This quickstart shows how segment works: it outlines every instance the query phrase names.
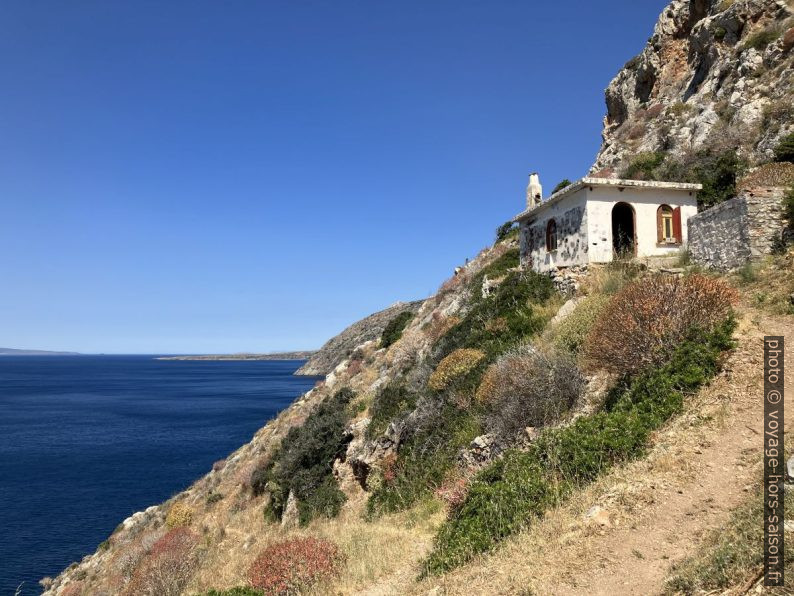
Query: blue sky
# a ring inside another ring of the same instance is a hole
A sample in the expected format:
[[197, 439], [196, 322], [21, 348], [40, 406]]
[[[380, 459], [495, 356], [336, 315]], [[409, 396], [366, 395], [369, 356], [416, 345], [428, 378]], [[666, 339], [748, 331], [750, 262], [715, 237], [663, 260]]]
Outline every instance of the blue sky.
[[194, 353], [314, 348], [354, 320], [397, 301], [429, 296], [458, 264], [492, 242], [494, 228], [521, 210], [528, 173], [538, 170], [547, 192], [562, 178], [584, 176], [599, 146], [605, 86], [624, 63], [641, 50], [665, 1], [644, 0], [541, 2], [455, 0], [383, 2], [317, 1], [29, 2], [5, 2], [0, 29], [0, 65], [4, 81], [0, 107], [0, 346], [113, 353]]

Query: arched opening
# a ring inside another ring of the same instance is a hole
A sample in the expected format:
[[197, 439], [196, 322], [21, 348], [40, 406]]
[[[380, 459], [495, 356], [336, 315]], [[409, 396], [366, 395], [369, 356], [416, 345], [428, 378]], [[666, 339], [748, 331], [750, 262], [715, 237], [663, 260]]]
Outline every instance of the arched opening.
[[616, 204], [613, 208], [612, 213], [612, 237], [614, 254], [616, 258], [636, 256], [635, 225], [635, 215], [633, 207], [626, 203], [621, 202]]
[[556, 223], [554, 219], [550, 219], [547, 224], [546, 233], [546, 250], [549, 252], [553, 251], [557, 249], [557, 230]]

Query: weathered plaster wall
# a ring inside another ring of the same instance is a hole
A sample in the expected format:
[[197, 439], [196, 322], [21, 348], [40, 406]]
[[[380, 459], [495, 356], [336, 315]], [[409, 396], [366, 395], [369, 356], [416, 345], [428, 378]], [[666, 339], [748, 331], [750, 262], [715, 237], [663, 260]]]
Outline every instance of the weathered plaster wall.
[[785, 190], [777, 188], [753, 188], [741, 190], [738, 197], [722, 203], [694, 216], [689, 219], [690, 236], [689, 249], [691, 256], [695, 262], [717, 270], [730, 270], [742, 266], [752, 258], [771, 253], [776, 244], [781, 241], [785, 225], [783, 217], [782, 200]]
[[654, 188], [637, 188], [627, 187], [622, 191], [615, 188], [593, 187], [588, 196], [587, 213], [590, 262], [609, 262], [613, 259], [612, 210], [617, 203], [622, 202], [630, 204], [635, 212], [635, 229], [637, 241], [637, 258], [674, 255], [682, 247], [674, 244], [657, 244], [657, 208], [663, 204], [681, 208], [682, 237], [685, 245], [688, 237], [687, 219], [697, 213], [697, 203], [694, 191], [688, 191]]
[[[586, 264], [588, 260], [587, 222], [586, 199], [587, 191], [582, 189], [552, 205], [537, 216], [521, 222], [521, 232], [520, 236], [522, 264], [528, 266], [539, 272], [546, 272], [559, 267], [567, 267]], [[557, 250], [550, 253], [546, 252], [546, 227], [550, 218], [556, 219], [558, 245]]]

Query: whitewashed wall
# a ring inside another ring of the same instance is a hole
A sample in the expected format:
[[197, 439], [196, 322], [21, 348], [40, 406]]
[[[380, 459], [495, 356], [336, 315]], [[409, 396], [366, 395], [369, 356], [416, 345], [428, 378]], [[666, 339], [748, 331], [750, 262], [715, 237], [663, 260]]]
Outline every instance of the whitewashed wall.
[[681, 207], [682, 238], [685, 246], [688, 236], [687, 219], [697, 213], [696, 191], [687, 191], [651, 188], [637, 188], [627, 187], [621, 192], [617, 188], [601, 187], [593, 187], [592, 191], [587, 189], [588, 254], [590, 262], [608, 262], [612, 260], [613, 254], [612, 223], [612, 209], [619, 202], [627, 203], [634, 207], [638, 257], [674, 255], [681, 248], [676, 245], [657, 245], [657, 209], [662, 204], [667, 204], [673, 208]]

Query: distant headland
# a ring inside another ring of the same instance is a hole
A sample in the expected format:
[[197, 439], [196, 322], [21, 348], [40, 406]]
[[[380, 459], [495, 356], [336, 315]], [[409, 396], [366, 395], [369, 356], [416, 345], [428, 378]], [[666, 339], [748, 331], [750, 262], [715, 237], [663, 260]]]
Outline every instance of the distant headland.
[[255, 360], [307, 360], [317, 351], [294, 351], [290, 352], [261, 354], [253, 353], [222, 354], [200, 355], [189, 355], [167, 356], [155, 358], [158, 360], [168, 360], [191, 361], [201, 360], [226, 361]]
[[69, 356], [80, 355], [79, 353], [75, 352], [50, 351], [40, 350], [13, 349], [9, 348], [0, 348], [0, 356]]

